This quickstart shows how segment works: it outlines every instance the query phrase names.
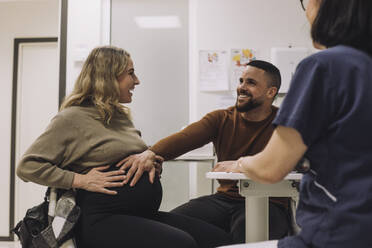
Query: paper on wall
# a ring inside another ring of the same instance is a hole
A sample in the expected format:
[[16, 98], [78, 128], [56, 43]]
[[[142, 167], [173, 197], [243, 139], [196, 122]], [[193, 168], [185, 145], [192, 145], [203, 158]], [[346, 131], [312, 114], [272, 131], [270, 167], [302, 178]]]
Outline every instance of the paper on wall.
[[291, 48], [286, 47], [282, 48], [271, 48], [271, 62], [280, 70], [282, 81], [279, 93], [287, 93], [290, 85], [291, 80], [294, 74], [296, 68], [299, 62], [311, 53], [310, 49], [303, 47]]
[[226, 51], [219, 51], [203, 50], [199, 50], [199, 91], [225, 91], [229, 90], [228, 79], [227, 53]]
[[256, 59], [257, 57], [257, 51], [253, 49], [232, 49], [231, 52], [231, 69], [230, 88], [231, 90], [235, 90], [239, 84], [239, 79], [247, 64], [251, 61]]

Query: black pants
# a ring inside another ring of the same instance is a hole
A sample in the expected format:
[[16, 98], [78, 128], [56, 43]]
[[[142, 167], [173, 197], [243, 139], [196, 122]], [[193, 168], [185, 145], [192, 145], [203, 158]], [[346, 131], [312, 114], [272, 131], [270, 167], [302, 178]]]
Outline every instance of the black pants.
[[230, 237], [226, 232], [219, 228], [197, 219], [172, 213], [160, 212], [158, 210], [161, 200], [162, 191], [159, 179], [155, 180], [154, 184], [150, 184], [148, 180], [148, 174], [144, 174], [134, 188], [127, 185], [120, 188], [113, 188], [119, 193], [113, 196], [104, 194], [79, 190], [77, 196], [77, 203], [81, 208], [81, 216], [76, 231], [76, 235], [79, 248], [100, 248], [105, 247], [116, 248], [139, 247], [137, 248], [160, 247], [164, 248], [169, 247], [191, 248], [198, 247], [214, 247], [230, 243]]
[[[233, 244], [241, 243], [245, 243], [245, 201], [231, 198], [222, 193], [217, 193], [212, 195], [200, 197], [192, 200], [172, 210], [171, 212], [200, 219], [224, 230], [232, 235]], [[287, 235], [290, 228], [289, 213], [280, 205], [270, 202], [269, 205], [269, 239], [279, 239]]]

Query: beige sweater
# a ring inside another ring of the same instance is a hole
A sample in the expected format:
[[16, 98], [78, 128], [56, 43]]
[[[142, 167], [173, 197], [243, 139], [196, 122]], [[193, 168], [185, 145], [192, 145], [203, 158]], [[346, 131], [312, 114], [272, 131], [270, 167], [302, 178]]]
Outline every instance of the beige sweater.
[[29, 181], [48, 186], [67, 189], [71, 188], [74, 176], [74, 172], [81, 173], [87, 173], [91, 168], [101, 166], [112, 164], [127, 156], [135, 153], [139, 153], [147, 149], [146, 145], [140, 137], [140, 132], [134, 128], [133, 124], [126, 115], [120, 114], [116, 114], [109, 125], [104, 125], [95, 107], [88, 107], [74, 106], [66, 109], [60, 112], [55, 116], [46, 130], [31, 146], [23, 156], [18, 165], [17, 171], [17, 175], [25, 181]]

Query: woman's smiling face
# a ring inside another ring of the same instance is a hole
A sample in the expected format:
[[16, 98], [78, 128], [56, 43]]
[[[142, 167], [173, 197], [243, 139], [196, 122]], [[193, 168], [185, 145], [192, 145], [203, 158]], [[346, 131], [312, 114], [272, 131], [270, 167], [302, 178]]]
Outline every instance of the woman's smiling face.
[[120, 75], [119, 76], [117, 80], [119, 84], [120, 97], [119, 100], [120, 103], [128, 103], [132, 102], [132, 92], [130, 91], [134, 91], [135, 85], [137, 85], [140, 83], [134, 71], [133, 62], [130, 58], [128, 64], [126, 71], [125, 71]]

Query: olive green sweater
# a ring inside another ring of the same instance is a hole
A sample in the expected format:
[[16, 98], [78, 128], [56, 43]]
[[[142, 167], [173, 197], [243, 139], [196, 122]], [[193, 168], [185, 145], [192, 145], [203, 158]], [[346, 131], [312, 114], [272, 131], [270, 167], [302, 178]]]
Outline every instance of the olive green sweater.
[[60, 112], [54, 117], [44, 133], [35, 141], [22, 157], [17, 168], [17, 175], [25, 181], [29, 181], [48, 186], [67, 189], [71, 188], [74, 176], [74, 172], [86, 174], [91, 168], [106, 165], [110, 165], [129, 155], [142, 152], [148, 148], [140, 136], [140, 132], [134, 128], [133, 124], [127, 116], [123, 114], [116, 113], [113, 117], [109, 125], [104, 125], [96, 108], [91, 106], [87, 107], [74, 106], [67, 108]]

